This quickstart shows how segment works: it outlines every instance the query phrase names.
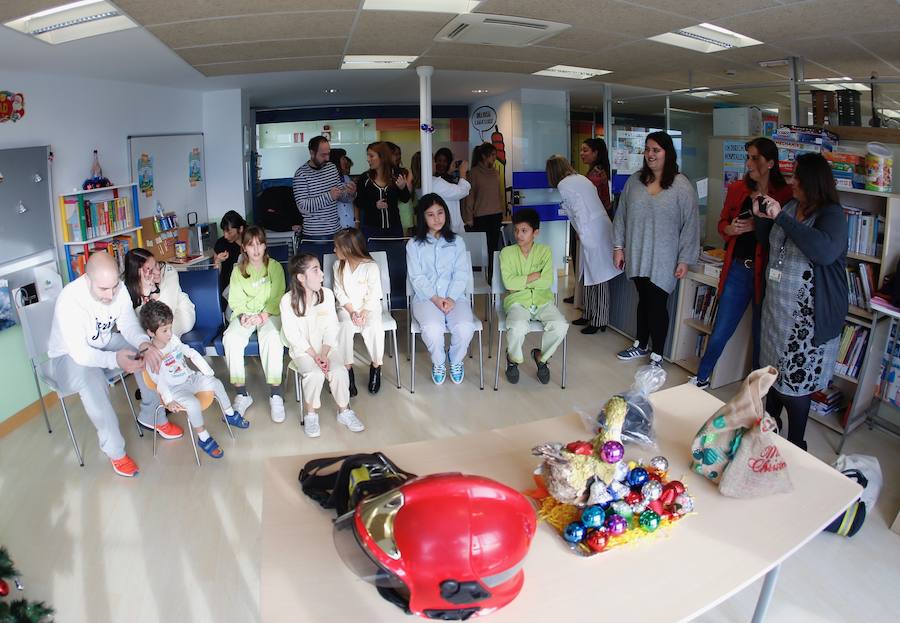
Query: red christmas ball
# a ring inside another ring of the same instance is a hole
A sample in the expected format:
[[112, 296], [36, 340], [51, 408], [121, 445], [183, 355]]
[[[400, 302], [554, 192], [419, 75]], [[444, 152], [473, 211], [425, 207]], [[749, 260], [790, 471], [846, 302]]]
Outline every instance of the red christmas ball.
[[592, 530], [585, 539], [585, 542], [592, 551], [596, 552], [600, 552], [604, 550], [608, 543], [608, 533], [604, 530]]
[[680, 481], [674, 480], [666, 484], [664, 488], [670, 488], [676, 491], [676, 496], [682, 493], [684, 493], [685, 489], [684, 485]]
[[648, 508], [656, 513], [661, 516], [664, 514], [664, 505], [659, 499], [651, 501], [648, 505]]
[[627, 504], [632, 505], [639, 504], [643, 500], [643, 496], [639, 492], [635, 491], [631, 491], [626, 495], [624, 499]]
[[4, 580], [0, 579], [0, 597], [6, 597], [9, 593], [9, 586]]
[[674, 503], [674, 501], [677, 496], [677, 494], [674, 488], [664, 487], [663, 492], [658, 500], [664, 505], [669, 506]]

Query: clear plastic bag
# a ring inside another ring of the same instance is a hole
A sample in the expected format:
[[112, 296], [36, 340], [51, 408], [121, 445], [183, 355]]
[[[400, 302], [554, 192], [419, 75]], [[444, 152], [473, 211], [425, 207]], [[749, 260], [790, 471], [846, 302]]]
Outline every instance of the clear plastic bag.
[[[621, 396], [627, 403], [628, 409], [622, 433], [622, 442], [627, 443], [633, 443], [649, 449], [657, 449], [657, 445], [653, 422], [654, 414], [648, 395], [658, 390], [666, 383], [666, 371], [660, 366], [646, 365], [639, 368], [635, 374], [634, 382], [630, 389], [617, 395]], [[605, 414], [602, 410], [596, 419], [595, 431], [605, 426]]]

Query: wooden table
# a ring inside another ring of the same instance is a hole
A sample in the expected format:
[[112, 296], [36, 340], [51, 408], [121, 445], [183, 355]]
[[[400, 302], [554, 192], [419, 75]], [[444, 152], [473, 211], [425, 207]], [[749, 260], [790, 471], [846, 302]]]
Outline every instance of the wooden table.
[[[694, 618], [766, 575], [753, 621], [762, 621], [782, 562], [816, 535], [860, 495], [861, 487], [829, 466], [780, 438], [780, 447], [795, 487], [793, 493], [748, 500], [729, 499], [719, 494], [716, 486], [690, 471], [690, 443], [701, 424], [723, 404], [698, 388], [685, 384], [653, 395], [660, 452], [651, 453], [628, 445], [626, 458], [647, 458], [663, 453], [670, 460], [670, 477], [683, 479], [696, 502], [696, 511], [653, 539], [586, 558], [573, 554], [549, 525], [540, 524], [524, 567], [526, 584], [515, 601], [489, 618], [493, 622], [575, 620], [584, 616], [587, 603], [596, 599], [624, 614], [635, 614], [629, 604], [640, 604], [639, 620], [664, 622]], [[261, 604], [263, 622], [411, 621], [399, 608], [383, 600], [373, 587], [360, 580], [345, 567], [335, 551], [331, 534], [334, 511], [326, 512], [301, 493], [297, 478], [300, 468], [315, 455], [271, 458], [265, 464], [262, 523]], [[488, 476], [520, 490], [533, 486], [532, 472], [539, 460], [529, 454], [532, 446], [544, 441], [567, 441], [589, 438], [577, 415], [573, 414], [486, 432], [380, 448], [401, 467], [418, 474], [457, 471]], [[647, 599], [651, 588], [657, 597]]]

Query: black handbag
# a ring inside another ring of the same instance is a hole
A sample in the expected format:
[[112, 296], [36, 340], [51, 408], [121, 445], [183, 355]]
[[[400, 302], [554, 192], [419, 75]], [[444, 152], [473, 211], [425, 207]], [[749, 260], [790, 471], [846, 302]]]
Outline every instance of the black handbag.
[[417, 476], [400, 468], [381, 452], [369, 453], [320, 458], [309, 461], [301, 470], [298, 477], [303, 493], [327, 509], [334, 509], [339, 517], [355, 507], [359, 502], [369, 497], [376, 496], [398, 487]]
[[[866, 503], [860, 499], [852, 503], [847, 510], [826, 527], [825, 531], [837, 534], [843, 536], [852, 537], [860, 530], [864, 522], [866, 515]], [[868, 480], [859, 469], [848, 469], [841, 472], [847, 477], [855, 480], [864, 488], [868, 485]]]

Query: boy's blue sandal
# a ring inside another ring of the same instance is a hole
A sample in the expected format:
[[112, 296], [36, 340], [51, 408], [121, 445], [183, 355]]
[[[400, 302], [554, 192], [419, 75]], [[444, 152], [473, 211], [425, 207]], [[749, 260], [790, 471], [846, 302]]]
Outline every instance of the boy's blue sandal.
[[246, 429], [250, 427], [250, 422], [246, 419], [238, 412], [237, 413], [236, 409], [233, 415], [226, 415], [223, 417], [223, 421], [227, 421], [231, 426], [236, 427], [242, 429]]
[[211, 436], [205, 441], [197, 440], [197, 446], [213, 459], [218, 459], [225, 455], [215, 440]]

